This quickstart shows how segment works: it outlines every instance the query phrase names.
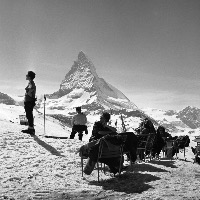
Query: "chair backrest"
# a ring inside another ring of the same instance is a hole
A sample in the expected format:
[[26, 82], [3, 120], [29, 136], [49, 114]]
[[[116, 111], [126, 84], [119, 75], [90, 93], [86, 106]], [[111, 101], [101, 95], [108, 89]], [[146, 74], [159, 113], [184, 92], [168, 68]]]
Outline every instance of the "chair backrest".
[[173, 147], [173, 142], [175, 141], [172, 140], [168, 140], [170, 141], [166, 141], [166, 147], [169, 148]]
[[145, 149], [148, 151], [152, 150], [156, 136], [156, 134], [152, 133], [148, 135], [146, 143]]
[[121, 156], [123, 152], [123, 144], [119, 145], [114, 145], [112, 144], [104, 138], [101, 138], [100, 141], [99, 151], [98, 155], [98, 159], [101, 158], [106, 158], [121, 157]]
[[192, 140], [197, 143], [197, 146], [200, 146], [200, 136], [195, 136], [195, 140]]

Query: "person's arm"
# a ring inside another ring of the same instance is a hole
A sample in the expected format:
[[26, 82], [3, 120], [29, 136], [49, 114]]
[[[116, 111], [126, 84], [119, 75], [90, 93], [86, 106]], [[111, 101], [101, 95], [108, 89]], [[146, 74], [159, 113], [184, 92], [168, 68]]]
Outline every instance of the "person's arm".
[[100, 129], [98, 123], [99, 122], [95, 122], [93, 126], [92, 135], [94, 136], [98, 135], [98, 133]]
[[111, 126], [107, 125], [104, 126], [108, 129], [110, 130], [102, 131], [97, 132], [101, 135], [105, 135], [113, 133], [116, 133], [117, 129]]
[[112, 131], [99, 131], [98, 134], [102, 135], [106, 135], [114, 132]]
[[72, 128], [74, 126], [75, 116], [74, 116], [71, 121]]
[[117, 130], [117, 129], [111, 126], [107, 125], [104, 126], [109, 129], [113, 132], [116, 132]]
[[85, 118], [84, 116], [84, 123], [86, 126], [87, 122], [87, 118], [85, 114], [84, 113]]
[[105, 131], [103, 127], [99, 122], [95, 122], [94, 127], [93, 125], [92, 135], [96, 136], [101, 135], [102, 135], [102, 136], [112, 132], [112, 131], [107, 130]]

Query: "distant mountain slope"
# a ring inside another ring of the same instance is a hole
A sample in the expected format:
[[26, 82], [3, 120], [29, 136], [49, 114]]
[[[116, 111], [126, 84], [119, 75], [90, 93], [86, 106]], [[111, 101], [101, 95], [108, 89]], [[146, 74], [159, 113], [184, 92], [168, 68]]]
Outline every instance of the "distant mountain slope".
[[200, 109], [195, 107], [187, 106], [189, 107], [187, 107], [179, 112], [178, 111], [177, 117], [184, 123], [189, 127], [193, 129], [198, 128], [200, 128]]
[[0, 92], [0, 103], [1, 103], [9, 105], [15, 105], [15, 100], [6, 94]]
[[164, 126], [170, 130], [174, 132], [183, 132], [183, 131], [191, 133], [194, 130], [198, 131], [199, 129], [200, 131], [200, 109], [195, 107], [188, 106], [180, 111], [175, 111], [171, 110], [165, 111], [157, 109], [143, 109], [144, 112], [148, 115], [155, 119], [159, 124]]

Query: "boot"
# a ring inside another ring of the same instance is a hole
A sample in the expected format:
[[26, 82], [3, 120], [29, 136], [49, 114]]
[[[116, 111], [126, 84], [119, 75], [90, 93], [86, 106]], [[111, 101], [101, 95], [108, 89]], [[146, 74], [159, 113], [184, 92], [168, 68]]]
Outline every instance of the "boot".
[[23, 133], [27, 133], [31, 135], [35, 135], [35, 129], [31, 129], [29, 128], [25, 130], [22, 130]]

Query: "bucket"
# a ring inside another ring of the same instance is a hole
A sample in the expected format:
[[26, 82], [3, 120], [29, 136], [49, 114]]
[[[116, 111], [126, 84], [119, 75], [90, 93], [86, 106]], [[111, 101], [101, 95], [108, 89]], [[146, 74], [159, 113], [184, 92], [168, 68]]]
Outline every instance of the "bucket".
[[19, 115], [20, 123], [20, 125], [27, 125], [28, 127], [28, 121], [25, 115]]

